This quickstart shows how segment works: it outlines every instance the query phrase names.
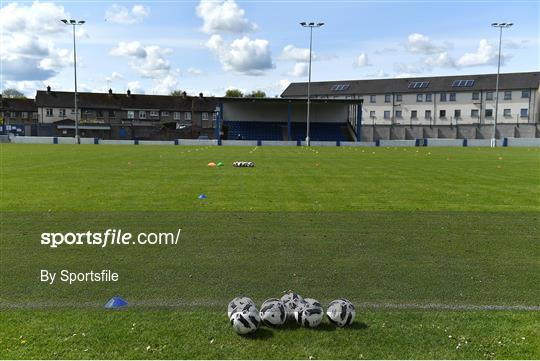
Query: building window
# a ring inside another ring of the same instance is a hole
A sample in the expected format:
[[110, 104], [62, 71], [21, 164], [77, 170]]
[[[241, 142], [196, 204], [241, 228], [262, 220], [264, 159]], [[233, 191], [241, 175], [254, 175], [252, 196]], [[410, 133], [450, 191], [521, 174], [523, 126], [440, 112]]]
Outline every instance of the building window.
[[51, 108], [47, 108], [46, 111], [46, 116], [48, 117], [52, 117], [53, 115], [53, 109]]
[[[75, 109], [73, 108], [70, 110], [71, 114], [75, 114]], [[65, 115], [65, 112], [64, 113]]]
[[472, 100], [479, 100], [479, 94], [480, 96], [479, 92], [473, 92], [472, 95]]
[[432, 95], [433, 94], [429, 93], [425, 95], [425, 101], [427, 102], [431, 102], [432, 100]]
[[139, 111], [139, 119], [146, 119], [146, 111]]
[[511, 109], [504, 109], [503, 112], [503, 116], [506, 117], [510, 117], [511, 115]]
[[385, 119], [389, 119], [390, 117], [390, 111], [384, 111], [384, 117]]
[[113, 111], [109, 111], [108, 113], [108, 117], [111, 118], [115, 118], [115, 112]]
[[402, 112], [401, 110], [397, 110], [395, 113], [396, 118], [402, 118]]
[[202, 120], [208, 120], [208, 114], [207, 112], [203, 112], [202, 115]]
[[396, 100], [397, 102], [401, 102], [402, 100], [402, 94], [396, 94]]
[[150, 111], [150, 117], [159, 117], [159, 111]]
[[442, 102], [446, 102], [447, 100], [447, 94], [445, 93], [440, 93], [440, 101]]
[[512, 91], [505, 91], [504, 94], [504, 100], [511, 100], [512, 98]]
[[162, 116], [167, 117], [169, 116], [169, 112], [168, 111], [164, 111], [160, 114], [162, 114]]
[[390, 94], [386, 94], [385, 97], [385, 103], [390, 103], [391, 101], [391, 96]]
[[174, 120], [180, 120], [180, 112], [174, 112], [173, 115]]
[[486, 91], [486, 100], [493, 100], [493, 93], [492, 91], [488, 91], [487, 93]]
[[21, 116], [23, 119], [27, 119], [28, 117], [28, 112], [21, 112]]
[[418, 102], [422, 102], [423, 100], [423, 94], [417, 94], [416, 97], [416, 101]]
[[134, 119], [135, 117], [135, 112], [133, 111], [127, 111], [127, 118], [130, 119]]
[[529, 98], [530, 96], [530, 91], [528, 90], [522, 90], [522, 94], [521, 97], [524, 98]]
[[215, 111], [212, 116], [213, 121], [216, 121], [217, 119], [217, 114]]
[[523, 108], [521, 109], [520, 110], [520, 116], [523, 117], [528, 117], [528, 110], [527, 108]]
[[439, 113], [439, 118], [446, 118], [446, 110], [440, 110]]
[[425, 110], [425, 119], [431, 119], [431, 110]]
[[471, 112], [471, 118], [479, 118], [479, 110], [477, 109], [472, 109]]
[[370, 118], [375, 118], [375, 111], [370, 111]]
[[461, 117], [461, 110], [457, 109], [455, 109], [454, 112], [454, 118], [456, 119], [460, 119]]
[[99, 118], [103, 118], [103, 111], [99, 111], [101, 110], [97, 111], [96, 112], [96, 117]]
[[449, 93], [449, 100], [452, 101], [456, 101], [456, 93]]
[[184, 119], [187, 121], [191, 121], [191, 112], [185, 112], [184, 115]]
[[376, 95], [371, 95], [370, 98], [370, 103], [376, 103]]
[[486, 109], [485, 112], [485, 116], [488, 117], [493, 117], [493, 109]]
[[66, 115], [66, 110], [64, 109], [59, 109], [59, 116], [61, 117], [65, 117]]
[[412, 110], [411, 113], [411, 119], [417, 119], [417, 112], [416, 110]]
[[16, 112], [10, 112], [10, 117], [12, 118], [16, 118], [17, 115]]

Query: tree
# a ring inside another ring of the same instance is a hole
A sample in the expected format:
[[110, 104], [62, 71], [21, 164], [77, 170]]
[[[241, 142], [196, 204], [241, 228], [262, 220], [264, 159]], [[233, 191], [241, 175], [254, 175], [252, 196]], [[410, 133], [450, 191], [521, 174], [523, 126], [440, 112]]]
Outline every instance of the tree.
[[248, 96], [248, 97], [265, 98], [267, 96], [265, 92], [261, 90], [254, 90], [256, 91], [252, 91]]
[[12, 88], [5, 88], [2, 93], [2, 97], [7, 98], [26, 98], [24, 94], [16, 89]]
[[181, 90], [174, 90], [170, 92], [170, 96], [181, 96], [183, 95], [183, 91]]
[[242, 92], [238, 89], [228, 89], [225, 94], [226, 97], [238, 97], [240, 98], [244, 96]]

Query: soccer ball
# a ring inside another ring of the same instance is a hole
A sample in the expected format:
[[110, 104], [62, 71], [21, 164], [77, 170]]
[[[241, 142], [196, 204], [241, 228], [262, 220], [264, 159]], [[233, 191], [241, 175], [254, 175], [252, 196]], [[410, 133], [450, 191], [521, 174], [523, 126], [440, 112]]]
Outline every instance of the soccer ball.
[[261, 319], [259, 315], [259, 311], [254, 307], [248, 307], [250, 308], [240, 311], [233, 314], [230, 320], [233, 330], [238, 334], [243, 335], [253, 333], [260, 327]]
[[285, 308], [285, 306], [282, 301], [276, 298], [272, 298], [267, 300], [262, 304], [260, 312], [260, 316], [262, 323], [268, 326], [277, 326], [285, 324], [287, 314]]
[[255, 304], [250, 298], [246, 297], [235, 297], [228, 305], [228, 315], [229, 319], [231, 318], [233, 314], [239, 311], [241, 311], [245, 309], [249, 310], [251, 307], [256, 308]]
[[338, 299], [331, 302], [330, 303], [327, 310], [327, 315], [331, 323], [339, 327], [344, 327], [352, 324], [356, 313], [354, 305], [349, 301], [345, 299]]
[[323, 308], [320, 302], [314, 299], [306, 298], [303, 303], [294, 313], [295, 318], [298, 324], [307, 327], [315, 328], [320, 324], [323, 318], [324, 314]]
[[302, 306], [304, 302], [304, 299], [299, 295], [293, 292], [290, 292], [282, 296], [281, 300], [284, 304], [288, 319], [289, 318], [294, 318], [294, 313], [296, 309]]

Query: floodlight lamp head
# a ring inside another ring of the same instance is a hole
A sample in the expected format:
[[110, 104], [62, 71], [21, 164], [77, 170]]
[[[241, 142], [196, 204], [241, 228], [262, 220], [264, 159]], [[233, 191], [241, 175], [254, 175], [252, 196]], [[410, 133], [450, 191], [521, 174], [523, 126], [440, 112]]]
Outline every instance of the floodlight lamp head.
[[500, 26], [499, 25], [499, 23], [495, 23], [497, 22], [493, 23], [492, 22], [491, 26], [496, 27]]
[[316, 25], [318, 26], [319, 26], [319, 27], [324, 25], [326, 23], [322, 22], [320, 22]]
[[313, 26], [316, 24], [314, 22], [310, 22], [309, 25], [309, 26]]
[[78, 24], [81, 25], [85, 23], [85, 21], [79, 21]]
[[514, 23], [509, 23], [508, 22], [507, 27], [510, 27], [514, 25]]
[[67, 24], [68, 22], [68, 20], [66, 19], [62, 19], [61, 22], [64, 22], [62, 23]]
[[75, 24], [76, 22], [77, 21], [72, 19], [68, 21], [72, 24]]
[[301, 27], [302, 26], [306, 26], [306, 22], [300, 22]]

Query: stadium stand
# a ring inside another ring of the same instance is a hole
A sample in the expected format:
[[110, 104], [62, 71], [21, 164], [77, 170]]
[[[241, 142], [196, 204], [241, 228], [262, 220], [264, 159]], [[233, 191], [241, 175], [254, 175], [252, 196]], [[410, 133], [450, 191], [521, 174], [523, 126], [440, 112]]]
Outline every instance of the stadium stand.
[[228, 139], [234, 140], [237, 139], [239, 134], [243, 140], [283, 140], [282, 130], [286, 123], [272, 122], [260, 122], [238, 121], [225, 121], [223, 125], [227, 127]]
[[[312, 122], [310, 125], [310, 138], [314, 141], [348, 141], [352, 139], [343, 128], [347, 129], [347, 123], [318, 123]], [[292, 123], [291, 130], [292, 140], [304, 140], [306, 137], [306, 123]]]

